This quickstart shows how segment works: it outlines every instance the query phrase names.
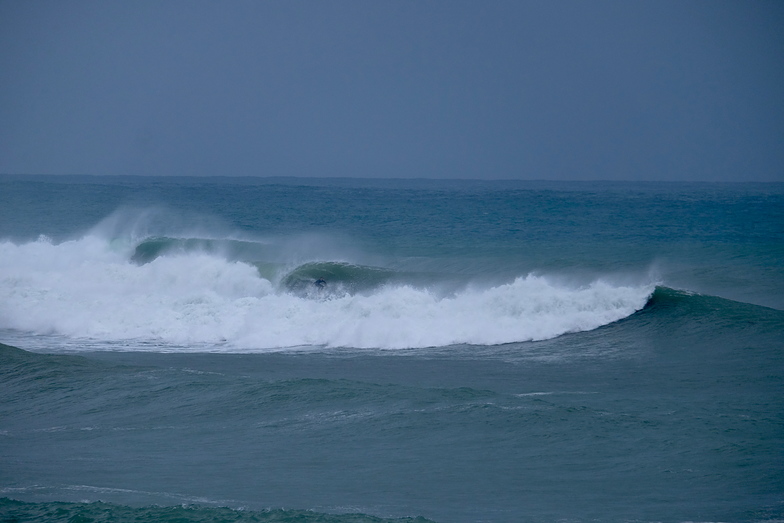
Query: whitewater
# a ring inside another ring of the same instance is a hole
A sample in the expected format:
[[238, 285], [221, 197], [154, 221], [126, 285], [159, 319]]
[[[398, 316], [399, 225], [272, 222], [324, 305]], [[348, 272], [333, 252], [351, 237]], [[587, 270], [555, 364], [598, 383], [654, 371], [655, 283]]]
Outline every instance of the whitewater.
[[111, 349], [116, 341], [160, 342], [176, 350], [196, 343], [201, 349], [235, 351], [310, 346], [395, 349], [462, 344], [488, 345], [546, 339], [566, 333], [593, 329], [627, 316], [642, 308], [653, 291], [653, 285], [617, 286], [598, 280], [576, 289], [553, 283], [543, 276], [525, 275], [505, 284], [483, 288], [473, 284], [444, 296], [436, 289], [405, 284], [385, 284], [361, 293], [349, 294], [338, 282], [321, 291], [307, 279], [306, 288], [296, 293], [280, 286], [290, 273], [271, 281], [262, 277], [252, 264], [229, 260], [213, 254], [198, 252], [164, 255], [140, 266], [130, 261], [131, 253], [116, 246], [118, 240], [90, 236], [57, 244], [46, 238], [19, 245], [8, 242], [0, 243], [0, 292], [5, 298], [0, 306], [1, 328], [108, 342], [105, 347]]
[[581, 183], [318, 179], [0, 176], [0, 519], [18, 521], [216, 521], [364, 523], [419, 522], [775, 522], [784, 518], [784, 184]]

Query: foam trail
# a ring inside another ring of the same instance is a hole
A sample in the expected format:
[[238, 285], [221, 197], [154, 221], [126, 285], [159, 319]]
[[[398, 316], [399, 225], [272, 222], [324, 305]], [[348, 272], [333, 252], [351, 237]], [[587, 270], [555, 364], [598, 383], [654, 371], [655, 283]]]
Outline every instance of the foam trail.
[[260, 299], [255, 309], [259, 316], [272, 319], [270, 330], [254, 329], [238, 338], [238, 344], [245, 347], [308, 344], [332, 346], [399, 348], [441, 346], [459, 344], [498, 344], [511, 342], [548, 339], [568, 332], [590, 330], [630, 315], [644, 306], [653, 288], [615, 287], [599, 281], [578, 290], [552, 286], [545, 277], [527, 276], [509, 284], [482, 290], [466, 291], [449, 298], [441, 298], [429, 291], [407, 287], [388, 287], [370, 296], [349, 296], [327, 302], [303, 300], [288, 296], [284, 309], [278, 309], [280, 298], [276, 296], [275, 303], [265, 303], [269, 298]]
[[300, 346], [315, 346], [395, 349], [466, 344], [495, 344], [551, 338], [569, 332], [590, 330], [625, 317], [642, 308], [653, 290], [653, 285], [616, 286], [599, 280], [579, 288], [557, 285], [545, 277], [529, 275], [496, 287], [467, 289], [448, 297], [407, 285], [386, 285], [366, 295], [334, 296], [328, 299], [314, 299], [277, 290], [270, 281], [260, 277], [255, 267], [208, 254], [191, 252], [159, 257], [143, 266], [128, 262], [128, 250], [113, 248], [111, 243], [94, 235], [56, 245], [44, 239], [22, 245], [0, 242], [0, 328], [107, 341], [105, 348], [112, 348], [111, 342], [137, 340], [141, 350], [152, 341], [167, 344], [167, 350], [185, 350], [186, 346], [231, 351], [261, 351]]

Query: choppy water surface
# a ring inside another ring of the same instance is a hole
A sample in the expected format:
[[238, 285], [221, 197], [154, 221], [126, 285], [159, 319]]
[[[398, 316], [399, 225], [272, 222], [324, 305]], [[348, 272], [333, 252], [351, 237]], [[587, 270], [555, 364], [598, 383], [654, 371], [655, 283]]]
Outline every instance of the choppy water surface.
[[781, 519], [784, 503], [782, 391], [784, 191], [780, 185], [580, 184], [365, 181], [71, 178], [58, 180], [4, 178], [0, 198], [0, 387], [0, 512], [6, 520], [93, 520], [368, 521], [420, 517], [439, 522], [508, 521], [761, 521]]

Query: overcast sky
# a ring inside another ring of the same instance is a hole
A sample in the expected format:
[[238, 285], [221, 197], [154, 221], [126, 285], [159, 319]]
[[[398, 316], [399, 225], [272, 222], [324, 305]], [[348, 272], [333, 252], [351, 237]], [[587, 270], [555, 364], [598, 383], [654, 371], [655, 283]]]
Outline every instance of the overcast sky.
[[0, 173], [401, 177], [498, 179], [715, 180], [784, 181], [784, 2], [778, 1], [446, 1], [223, 1], [0, 0]]

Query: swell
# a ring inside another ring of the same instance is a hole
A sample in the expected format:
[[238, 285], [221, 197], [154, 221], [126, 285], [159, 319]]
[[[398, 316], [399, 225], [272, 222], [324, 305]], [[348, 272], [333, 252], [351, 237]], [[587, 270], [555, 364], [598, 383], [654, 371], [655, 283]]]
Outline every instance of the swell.
[[4, 521], [41, 521], [71, 523], [78, 521], [110, 521], [118, 523], [129, 523], [143, 521], [154, 521], [162, 523], [187, 521], [194, 523], [202, 522], [229, 521], [237, 523], [251, 522], [268, 523], [403, 523], [411, 522], [426, 523], [430, 520], [421, 517], [388, 519], [362, 514], [330, 514], [304, 510], [293, 510], [275, 509], [259, 511], [239, 510], [223, 507], [210, 507], [194, 505], [133, 507], [105, 502], [77, 503], [60, 502], [32, 503], [18, 501], [7, 498], [0, 498], [0, 517]]
[[[398, 349], [476, 345], [496, 345], [550, 339], [569, 333], [590, 331], [636, 315], [665, 329], [676, 313], [689, 319], [690, 329], [736, 323], [770, 329], [779, 322], [781, 312], [705, 295], [691, 294], [647, 283], [621, 284], [599, 279], [583, 284], [564, 283], [548, 276], [529, 274], [494, 284], [457, 281], [453, 273], [418, 273], [378, 266], [325, 259], [285, 264], [262, 256], [278, 249], [261, 242], [161, 237], [149, 237], [130, 250], [90, 235], [79, 240], [56, 245], [46, 239], [17, 246], [2, 242], [0, 292], [6, 297], [0, 304], [0, 328], [85, 341], [105, 350], [256, 352], [301, 347], [375, 349]], [[256, 261], [236, 261], [236, 256]], [[242, 255], [226, 255], [232, 249]]]
[[656, 328], [665, 331], [676, 326], [682, 329], [689, 329], [695, 332], [709, 330], [715, 336], [719, 336], [722, 329], [726, 328], [773, 333], [784, 327], [784, 311], [759, 305], [726, 299], [721, 297], [690, 292], [657, 285], [643, 309], [626, 319], [628, 321], [653, 322]]
[[272, 355], [179, 355], [170, 361], [163, 355], [134, 355], [133, 364], [124, 364], [111, 356], [104, 362], [92, 356], [38, 354], [0, 344], [0, 377], [5, 385], [5, 394], [0, 413], [4, 415], [3, 436], [25, 438], [37, 432], [84, 433], [105, 434], [108, 438], [124, 432], [154, 430], [174, 432], [212, 423], [296, 431], [369, 419], [390, 420], [403, 414], [431, 409], [460, 408], [506, 401], [503, 396], [483, 388], [438, 386], [431, 387], [386, 383], [373, 367], [348, 379], [321, 357], [313, 360], [321, 362], [317, 377], [281, 374], [286, 365]]

